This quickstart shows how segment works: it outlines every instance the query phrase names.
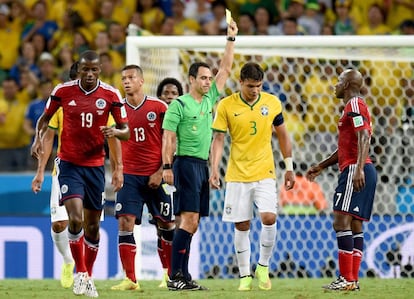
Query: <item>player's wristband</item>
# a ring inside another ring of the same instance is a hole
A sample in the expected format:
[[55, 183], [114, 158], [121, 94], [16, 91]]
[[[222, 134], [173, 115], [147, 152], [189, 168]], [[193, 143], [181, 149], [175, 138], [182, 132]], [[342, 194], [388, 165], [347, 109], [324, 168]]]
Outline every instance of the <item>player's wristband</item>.
[[293, 161], [292, 157], [288, 157], [284, 159], [284, 160], [286, 171], [293, 171]]
[[228, 36], [227, 39], [227, 41], [229, 41], [233, 42], [237, 39], [233, 36]]
[[172, 169], [172, 164], [163, 164], [163, 169], [165, 170]]

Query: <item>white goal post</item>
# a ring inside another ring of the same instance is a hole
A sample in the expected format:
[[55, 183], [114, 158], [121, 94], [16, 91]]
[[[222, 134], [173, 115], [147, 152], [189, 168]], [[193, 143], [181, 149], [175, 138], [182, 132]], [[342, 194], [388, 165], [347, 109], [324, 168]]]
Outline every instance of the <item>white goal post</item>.
[[[259, 63], [264, 70], [263, 90], [276, 95], [283, 102], [286, 127], [291, 136], [297, 172], [325, 158], [336, 148], [337, 128], [341, 104], [332, 91], [339, 75], [345, 68], [358, 68], [364, 76], [364, 87], [361, 91], [371, 111], [373, 130], [370, 153], [378, 172], [378, 182], [372, 218], [364, 230], [366, 255], [361, 266], [361, 276], [394, 277], [407, 275], [408, 267], [402, 264], [395, 270], [395, 261], [401, 256], [401, 263], [412, 260], [414, 249], [410, 236], [414, 234], [414, 119], [412, 108], [414, 104], [414, 40], [412, 36], [383, 35], [377, 36], [236, 36], [233, 68], [222, 96], [228, 95], [238, 90], [238, 78], [241, 66], [249, 61]], [[278, 230], [275, 249], [269, 267], [271, 274], [277, 277], [334, 277], [336, 269], [336, 239], [332, 227], [332, 200], [339, 170], [332, 166], [317, 178], [328, 205], [321, 209], [302, 210], [293, 212], [279, 202], [278, 219]], [[186, 92], [189, 65], [196, 61], [204, 61], [210, 65], [213, 72], [217, 70], [226, 42], [225, 36], [128, 36], [126, 47], [126, 64], [137, 64], [143, 69], [145, 81], [144, 92], [155, 97], [158, 83], [166, 77], [174, 77], [181, 81]], [[199, 259], [196, 264], [201, 278], [234, 278], [238, 276], [233, 249], [233, 231], [231, 225], [221, 222], [225, 188], [225, 183], [223, 190], [210, 192], [210, 216], [202, 219], [198, 233], [200, 242], [195, 245], [199, 251]], [[275, 157], [278, 191], [282, 185], [282, 160], [275, 141]], [[251, 240], [259, 240], [260, 224], [256, 216], [252, 221]], [[227, 139], [219, 174], [224, 174], [230, 146]], [[259, 247], [253, 241], [252, 264], [256, 263]], [[143, 264], [148, 256], [142, 257]]]

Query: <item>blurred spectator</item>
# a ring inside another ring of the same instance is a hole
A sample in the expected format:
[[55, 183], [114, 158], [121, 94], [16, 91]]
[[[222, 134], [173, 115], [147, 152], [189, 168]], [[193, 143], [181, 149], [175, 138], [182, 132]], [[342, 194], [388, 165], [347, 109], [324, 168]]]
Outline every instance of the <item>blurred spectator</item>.
[[30, 15], [30, 12], [28, 8], [24, 5], [23, 1], [12, 1], [9, 3], [10, 7], [10, 11], [9, 18], [12, 24], [13, 29], [19, 32], [19, 39], [23, 28], [27, 21]]
[[35, 50], [35, 55], [37, 59], [43, 52], [47, 51], [47, 44], [45, 39], [43, 35], [39, 33], [35, 33], [32, 37], [30, 41], [31, 41], [33, 45]]
[[62, 24], [64, 14], [69, 11], [73, 12], [77, 12], [85, 23], [88, 24], [95, 20], [95, 13], [97, 5], [100, 2], [96, 0], [57, 0], [52, 4], [51, 11], [52, 15], [51, 19], [57, 23], [61, 29], [63, 26], [63, 22]]
[[328, 23], [324, 23], [326, 24], [323, 24], [321, 31], [321, 35], [335, 35], [334, 28], [333, 26]]
[[43, 52], [40, 56], [38, 60], [38, 64], [40, 71], [40, 80], [47, 80], [52, 81], [53, 85], [56, 86], [60, 81], [58, 77], [58, 75], [55, 58], [54, 58], [52, 54], [48, 52]]
[[185, 2], [184, 0], [173, 0], [172, 3], [172, 12], [174, 20], [174, 31], [175, 35], [195, 35], [199, 33], [201, 28], [199, 24], [196, 20], [187, 18], [184, 16]]
[[254, 18], [250, 13], [241, 13], [239, 17], [238, 24], [239, 31], [238, 34], [241, 35], [255, 35], [256, 33], [255, 23]]
[[109, 28], [108, 33], [109, 36], [111, 49], [119, 53], [124, 60], [125, 62], [126, 52], [126, 28], [125, 28], [120, 24], [114, 21], [110, 24]]
[[120, 71], [122, 67], [123, 67], [125, 63], [125, 59], [124, 58], [120, 53], [116, 51], [111, 49], [111, 46], [108, 32], [104, 31], [100, 31], [102, 32], [97, 33], [95, 40], [95, 51], [99, 54], [103, 53], [107, 53], [111, 56], [111, 60], [114, 68], [115, 70]]
[[66, 47], [72, 47], [74, 42], [74, 36], [75, 32], [78, 28], [82, 28], [85, 25], [83, 20], [79, 13], [75, 11], [69, 10], [63, 14], [63, 21], [62, 25], [54, 34], [52, 38], [48, 43], [48, 48], [51, 53], [56, 57], [61, 50]]
[[72, 49], [68, 46], [64, 46], [58, 53], [57, 58], [57, 64], [59, 71], [58, 70], [59, 75], [59, 79], [61, 82], [65, 82], [70, 80], [70, 71], [72, 66], [74, 62], [74, 57]]
[[269, 13], [269, 19], [272, 24], [276, 24], [279, 20], [280, 19], [279, 10], [276, 4], [277, 1], [259, 0], [243, 0], [239, 10], [240, 12], [239, 16], [246, 13], [251, 14], [252, 14], [258, 9], [256, 8], [262, 7], [266, 9]]
[[280, 34], [287, 35], [303, 35], [303, 32], [299, 30], [299, 25], [298, 27], [297, 19], [293, 17], [287, 17], [282, 20], [282, 33]]
[[72, 50], [73, 48], [74, 61], [78, 60], [81, 53], [91, 48], [90, 43], [92, 37], [86, 28], [82, 27], [77, 29], [74, 34], [74, 38], [73, 45]]
[[35, 132], [36, 124], [38, 119], [43, 112], [47, 101], [55, 85], [52, 81], [45, 79], [47, 80], [41, 80], [39, 86], [39, 97], [31, 102], [28, 106], [26, 111], [25, 116], [23, 127], [25, 132], [32, 137], [32, 142]]
[[114, 6], [112, 16], [112, 20], [119, 23], [124, 27], [127, 27], [129, 21], [136, 10], [137, 8], [137, 3], [141, 1], [129, 0], [113, 0]]
[[350, 16], [350, 12], [351, 0], [337, 0], [335, 5], [335, 9], [337, 17], [337, 19], [335, 22], [334, 27], [334, 31], [336, 35], [354, 35], [356, 31], [354, 23], [351, 17]]
[[378, 35], [389, 34], [391, 33], [391, 29], [385, 24], [386, 18], [385, 12], [382, 7], [376, 4], [374, 4], [369, 8], [368, 12], [367, 17], [368, 24], [357, 29], [357, 34], [360, 35]]
[[227, 23], [226, 22], [226, 13], [225, 11], [227, 6], [225, 0], [217, 0], [219, 1], [214, 1], [211, 6], [212, 16], [213, 14], [213, 20], [203, 26], [203, 30], [205, 34], [212, 35], [221, 35], [226, 34]]
[[401, 23], [399, 29], [399, 34], [406, 35], [414, 35], [414, 19], [410, 19], [412, 20], [406, 20]]
[[3, 93], [0, 97], [0, 171], [22, 171], [27, 170], [29, 153], [30, 135], [26, 134], [23, 128], [24, 117], [26, 108], [26, 104], [18, 98], [18, 84], [14, 79], [9, 77], [2, 82]]
[[276, 26], [272, 23], [270, 14], [268, 10], [266, 8], [262, 7], [258, 7], [255, 12], [254, 14], [254, 18], [256, 26], [256, 34], [259, 35], [274, 35], [278, 34], [278, 30]]
[[155, 0], [141, 0], [138, 2], [137, 11], [141, 14], [142, 20], [142, 28], [147, 30], [154, 34], [158, 34], [160, 31], [162, 22], [165, 16], [164, 12], [161, 9], [157, 4]]
[[310, 35], [320, 35], [321, 31], [321, 26], [322, 24], [318, 22], [324, 19], [319, 17], [319, 13], [320, 7], [318, 3], [312, 2], [308, 2], [305, 7], [305, 11], [303, 15], [298, 19], [298, 24], [303, 27], [304, 31], [305, 29], [305, 34]]
[[187, 0], [185, 4], [185, 8], [184, 13], [185, 18], [193, 19], [197, 21], [200, 25], [202, 27], [206, 24], [210, 23], [214, 20], [214, 16], [212, 10], [211, 4], [209, 1], [201, 0]]
[[168, 17], [168, 16], [164, 18], [161, 28], [160, 35], [165, 36], [173, 35], [175, 34], [174, 30], [175, 22], [173, 17]]
[[[113, 17], [114, 7], [114, 1], [110, 0], [103, 0], [100, 3], [99, 7], [98, 5], [98, 11], [97, 16], [94, 22], [92, 22], [89, 26], [93, 33], [93, 38], [95, 38], [98, 32], [104, 31], [108, 31], [110, 24], [114, 21], [112, 15]], [[121, 23], [127, 23], [130, 17], [129, 17], [124, 21]]]
[[11, 68], [9, 74], [18, 84], [20, 87], [20, 73], [25, 70], [29, 70], [33, 72], [38, 77], [40, 77], [40, 70], [36, 63], [36, 55], [34, 47], [31, 42], [22, 42], [20, 49], [20, 55], [16, 62]]
[[373, 4], [382, 5], [384, 1], [385, 0], [366, 0], [362, 1], [352, 0], [351, 3], [351, 8], [350, 15], [354, 22], [355, 28], [358, 30], [360, 27], [368, 25], [367, 15], [370, 8]]
[[386, 23], [388, 27], [392, 30], [398, 30], [401, 23], [405, 20], [414, 20], [414, 0], [393, 0], [391, 1], [384, 1], [384, 8], [387, 15], [387, 19]]
[[294, 189], [287, 191], [284, 187], [280, 188], [279, 201], [283, 213], [293, 215], [313, 215], [328, 208], [328, 203], [325, 197], [322, 189], [318, 183], [314, 182], [308, 181], [304, 175], [308, 167], [306, 163], [300, 163], [299, 168], [294, 164], [295, 173], [296, 175]]
[[18, 97], [22, 102], [27, 103], [31, 102], [37, 95], [37, 90], [39, 82], [39, 78], [32, 72], [28, 69], [26, 69], [21, 72], [20, 73], [20, 84], [19, 88]]
[[[142, 28], [142, 18], [140, 13], [138, 12], [134, 12], [132, 15], [130, 20], [129, 23], [136, 26], [134, 30], [137, 32], [132, 35], [144, 36], [148, 36], [153, 35], [152, 32]], [[129, 27], [129, 25], [128, 26], [128, 35], [131, 35]]]
[[30, 41], [35, 33], [41, 34], [45, 39], [47, 43], [52, 37], [54, 33], [58, 28], [58, 26], [56, 22], [47, 19], [48, 12], [46, 3], [42, 1], [36, 1], [32, 8], [32, 14], [33, 20], [28, 21], [25, 25], [22, 32], [22, 38], [23, 42], [26, 41]]
[[0, 4], [0, 44], [8, 46], [0, 46], [0, 83], [7, 74], [9, 70], [15, 63], [18, 57], [18, 51], [20, 43], [20, 32], [9, 22], [10, 10], [9, 6], [6, 4]]
[[101, 80], [119, 89], [122, 94], [123, 92], [121, 74], [120, 70], [114, 67], [111, 55], [107, 52], [103, 52], [99, 54], [99, 56], [101, 67], [100, 80]]

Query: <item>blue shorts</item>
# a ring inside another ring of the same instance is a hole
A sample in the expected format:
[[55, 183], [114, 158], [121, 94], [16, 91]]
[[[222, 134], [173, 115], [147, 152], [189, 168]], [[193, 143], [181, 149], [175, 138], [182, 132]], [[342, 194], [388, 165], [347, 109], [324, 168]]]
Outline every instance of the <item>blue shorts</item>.
[[105, 179], [104, 166], [91, 167], [79, 166], [56, 158], [57, 171], [57, 175], [60, 187], [61, 197], [59, 203], [62, 206], [64, 201], [72, 198], [81, 198], [83, 201], [83, 207], [92, 210], [102, 210], [105, 202]]
[[208, 180], [209, 178], [209, 172], [207, 162], [206, 160], [184, 156], [177, 156], [173, 165], [174, 177], [174, 181], [177, 191], [174, 197], [174, 211], [175, 215], [179, 215], [182, 212], [188, 211], [189, 212], [196, 212], [200, 214], [200, 216], [209, 216], [209, 194], [210, 188]]
[[118, 191], [116, 196], [115, 213], [116, 218], [123, 215], [134, 215], [136, 218], [135, 222], [137, 225], [141, 224], [144, 204], [146, 204], [153, 219], [157, 219], [163, 222], [174, 222], [174, 217], [172, 209], [172, 195], [167, 194], [162, 186], [163, 181], [158, 189], [153, 189], [148, 186], [149, 176], [143, 176], [124, 174], [124, 186]]
[[370, 163], [364, 165], [365, 181], [365, 188], [359, 192], [354, 192], [352, 179], [356, 165], [351, 165], [344, 169], [341, 173], [338, 180], [338, 185], [335, 191], [335, 195], [333, 201], [333, 210], [342, 213], [349, 214], [356, 218], [367, 222], [371, 216], [375, 194], [377, 179], [376, 168]]

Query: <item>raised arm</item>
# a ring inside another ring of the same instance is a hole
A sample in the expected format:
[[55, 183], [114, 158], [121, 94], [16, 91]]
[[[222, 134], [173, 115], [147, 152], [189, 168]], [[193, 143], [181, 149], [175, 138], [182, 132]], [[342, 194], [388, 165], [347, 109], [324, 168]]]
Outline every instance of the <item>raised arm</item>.
[[236, 22], [232, 19], [228, 26], [227, 31], [227, 40], [223, 56], [215, 79], [217, 88], [220, 92], [223, 90], [227, 80], [230, 75], [233, 62], [234, 54], [234, 45], [236, 36], [238, 32], [238, 28]]

